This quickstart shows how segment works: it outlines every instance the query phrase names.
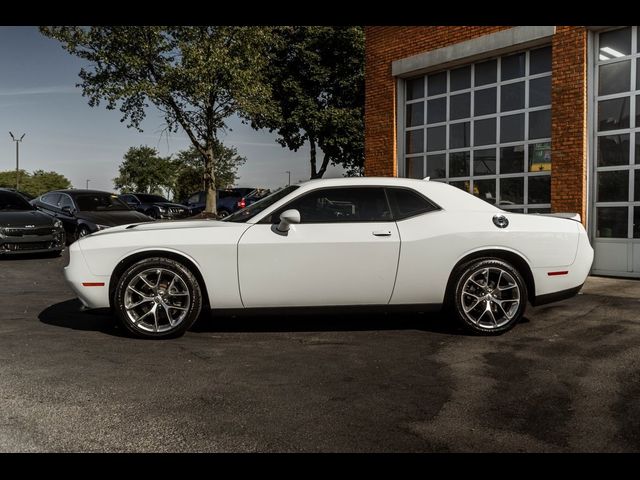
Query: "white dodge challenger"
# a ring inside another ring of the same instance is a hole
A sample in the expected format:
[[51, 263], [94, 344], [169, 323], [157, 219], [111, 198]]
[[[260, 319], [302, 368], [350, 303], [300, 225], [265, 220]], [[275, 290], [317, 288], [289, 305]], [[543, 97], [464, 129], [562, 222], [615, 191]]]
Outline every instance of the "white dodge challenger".
[[593, 260], [593, 250], [578, 215], [529, 215], [506, 212], [455, 187], [443, 183], [424, 180], [367, 177], [315, 180], [285, 188], [222, 220], [193, 220], [133, 224], [105, 229], [80, 239], [70, 246], [70, 263], [65, 269], [65, 277], [86, 308], [111, 307], [125, 328], [134, 335], [151, 338], [174, 337], [185, 333], [203, 309], [260, 312], [266, 309], [356, 306], [425, 310], [446, 307], [468, 330], [480, 334], [498, 334], [512, 328], [524, 314], [527, 302], [537, 305], [567, 298], [578, 293], [588, 274]]

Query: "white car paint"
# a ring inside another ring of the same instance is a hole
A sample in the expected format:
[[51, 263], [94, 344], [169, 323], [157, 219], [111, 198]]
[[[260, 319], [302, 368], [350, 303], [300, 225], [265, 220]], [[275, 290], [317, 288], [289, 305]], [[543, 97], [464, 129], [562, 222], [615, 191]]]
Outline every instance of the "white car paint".
[[[362, 177], [354, 178], [314, 180], [301, 184], [297, 189], [245, 223], [208, 220], [158, 222], [115, 227], [94, 233], [75, 242], [70, 248], [70, 263], [65, 269], [66, 278], [82, 302], [89, 308], [109, 307], [109, 283], [118, 264], [133, 255], [149, 252], [170, 252], [193, 262], [204, 281], [211, 308], [241, 308], [305, 306], [441, 304], [452, 269], [462, 259], [475, 252], [493, 250], [512, 252], [526, 262], [534, 279], [536, 297], [578, 287], [583, 284], [591, 268], [593, 253], [583, 226], [573, 219], [541, 215], [526, 215], [506, 212], [456, 188], [440, 182], [407, 179]], [[352, 223], [294, 224], [286, 235], [276, 232], [273, 225], [258, 223], [297, 197], [317, 188], [359, 186], [408, 187], [421, 193], [439, 206], [439, 210], [397, 221]], [[495, 214], [503, 214], [509, 221], [507, 228], [497, 228], [492, 219]], [[550, 272], [565, 272], [565, 274], [549, 276]]]

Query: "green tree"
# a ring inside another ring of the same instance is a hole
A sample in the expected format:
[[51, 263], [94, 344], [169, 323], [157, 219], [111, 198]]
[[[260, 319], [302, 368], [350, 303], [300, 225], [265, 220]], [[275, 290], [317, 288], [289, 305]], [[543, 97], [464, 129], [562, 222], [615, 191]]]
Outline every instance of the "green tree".
[[244, 116], [248, 110], [253, 115], [260, 115], [263, 109], [268, 109], [270, 96], [267, 83], [261, 80], [268, 65], [266, 51], [271, 38], [271, 28], [242, 26], [102, 26], [98, 27], [40, 27], [44, 35], [59, 40], [66, 51], [89, 62], [89, 66], [80, 70], [81, 87], [91, 106], [97, 106], [104, 100], [108, 109], [120, 108], [123, 123], [139, 130], [149, 104], [155, 105], [164, 117], [167, 132], [175, 132], [181, 127], [202, 158], [205, 166], [203, 179], [207, 196], [206, 211], [215, 213], [216, 205], [215, 184], [217, 160], [213, 154], [219, 131], [225, 130], [228, 117], [237, 113]]
[[[278, 143], [295, 151], [308, 142], [310, 146], [310, 178], [322, 178], [329, 163], [342, 165], [349, 175], [361, 175], [364, 157], [364, 33], [362, 27], [346, 26], [284, 26], [275, 29], [278, 39], [271, 48], [268, 82], [276, 105], [252, 115], [252, 127], [257, 128], [266, 128], [279, 134]], [[323, 156], [319, 169], [317, 165], [317, 149], [322, 150]]]
[[132, 147], [125, 153], [122, 162], [119, 167], [119, 176], [113, 180], [115, 188], [125, 192], [155, 193], [162, 189], [171, 189], [173, 183], [174, 167], [170, 159], [159, 156], [156, 149], [146, 146]]
[[[37, 196], [52, 190], [71, 188], [71, 183], [66, 177], [56, 172], [51, 171], [37, 170], [31, 174], [24, 170], [20, 170], [20, 190], [35, 196]], [[15, 188], [16, 182], [16, 174], [15, 170], [9, 170], [7, 171], [0, 171], [0, 187]]]
[[[176, 175], [173, 184], [173, 189], [176, 201], [190, 195], [190, 194], [203, 188], [203, 173], [205, 169], [205, 165], [202, 157], [194, 147], [192, 147], [184, 151], [179, 152], [174, 162]], [[217, 141], [214, 145], [214, 155], [217, 160], [216, 169], [215, 185], [216, 189], [222, 189], [232, 187], [238, 178], [237, 172], [238, 168], [246, 162], [246, 157], [238, 155], [236, 147], [228, 147]]]

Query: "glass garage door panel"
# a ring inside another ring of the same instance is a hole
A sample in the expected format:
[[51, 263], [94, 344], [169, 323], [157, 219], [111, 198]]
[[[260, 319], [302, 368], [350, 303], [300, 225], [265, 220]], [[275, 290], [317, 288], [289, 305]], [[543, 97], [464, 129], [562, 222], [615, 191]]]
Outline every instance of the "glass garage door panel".
[[593, 184], [591, 230], [595, 252], [593, 271], [597, 273], [640, 277], [640, 149], [638, 145], [640, 134], [640, 53], [638, 49], [638, 27], [626, 27], [598, 33], [596, 41], [594, 68], [594, 132], [595, 152], [592, 158]]
[[[405, 85], [404, 164], [404, 176], [416, 178], [422, 175], [454, 185], [506, 210], [525, 213], [544, 213], [550, 211], [551, 137], [551, 46], [542, 46], [530, 50], [484, 59], [474, 63], [406, 80]], [[608, 78], [617, 75], [617, 70], [608, 73]], [[615, 158], [607, 156], [604, 161], [615, 162]]]

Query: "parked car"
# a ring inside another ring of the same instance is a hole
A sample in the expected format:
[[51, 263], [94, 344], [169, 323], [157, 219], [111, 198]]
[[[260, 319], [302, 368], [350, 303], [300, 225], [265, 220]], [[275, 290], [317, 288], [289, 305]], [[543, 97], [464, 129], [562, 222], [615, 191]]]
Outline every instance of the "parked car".
[[61, 222], [39, 211], [34, 207], [20, 194], [12, 190], [0, 188], [0, 255], [26, 253], [50, 253], [58, 256], [65, 247], [65, 233]]
[[222, 220], [191, 220], [118, 227], [83, 238], [70, 247], [70, 261], [64, 275], [84, 305], [90, 308], [112, 307], [121, 323], [135, 336], [159, 338], [181, 335], [195, 321], [204, 305], [227, 311], [260, 312], [264, 309], [366, 306], [379, 309], [406, 308], [424, 310], [446, 306], [464, 327], [477, 334], [498, 334], [511, 329], [523, 316], [527, 302], [537, 305], [570, 297], [579, 291], [589, 273], [594, 253], [578, 216], [530, 215], [507, 212], [446, 183], [412, 179], [364, 177], [316, 180], [285, 188]]
[[93, 190], [59, 190], [46, 193], [32, 201], [36, 208], [62, 221], [68, 240], [72, 241], [92, 233], [118, 225], [152, 221], [153, 219], [132, 209], [119, 199], [117, 195], [108, 192]]
[[26, 192], [12, 188], [8, 188], [8, 187], [3, 189], [14, 192], [19, 194], [29, 201], [29, 202], [35, 198], [34, 196]]
[[171, 202], [162, 196], [150, 194], [138, 193], [127, 193], [119, 196], [120, 200], [126, 203], [129, 207], [150, 217], [156, 219], [178, 219], [190, 216], [190, 210], [187, 206]]
[[[224, 217], [246, 206], [246, 198], [243, 202], [243, 197], [249, 197], [258, 189], [252, 188], [244, 188], [221, 189], [217, 190], [217, 212], [220, 217]], [[191, 195], [182, 202], [190, 208], [193, 215], [200, 213], [205, 210], [206, 202], [206, 191], [200, 191]]]

